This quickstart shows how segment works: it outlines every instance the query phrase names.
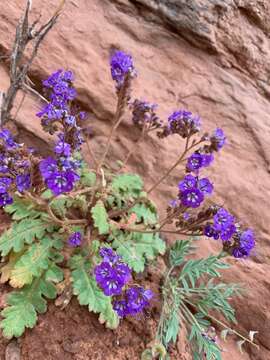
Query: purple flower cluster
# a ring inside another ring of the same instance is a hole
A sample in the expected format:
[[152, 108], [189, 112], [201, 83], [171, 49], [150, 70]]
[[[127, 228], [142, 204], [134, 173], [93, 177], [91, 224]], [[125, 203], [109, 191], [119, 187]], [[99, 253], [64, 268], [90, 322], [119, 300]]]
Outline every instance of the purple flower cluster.
[[49, 78], [43, 81], [43, 85], [49, 94], [50, 102], [44, 106], [44, 108], [36, 115], [41, 118], [41, 122], [44, 130], [52, 134], [61, 129], [61, 135], [64, 139], [61, 140], [69, 144], [71, 150], [79, 150], [83, 142], [82, 134], [82, 130], [80, 126], [78, 126], [78, 120], [83, 120], [85, 117], [85, 113], [76, 111], [77, 109], [72, 105], [72, 101], [76, 98], [76, 91], [73, 86], [74, 74], [70, 71], [57, 70]]
[[171, 134], [177, 134], [184, 138], [190, 137], [200, 131], [201, 122], [199, 116], [194, 116], [191, 112], [184, 110], [180, 110], [176, 111], [168, 117], [168, 124], [166, 128], [164, 129], [166, 136], [170, 135]]
[[127, 264], [123, 262], [121, 257], [116, 254], [111, 248], [104, 248], [106, 247], [100, 249], [100, 255], [103, 259], [101, 263], [95, 267], [95, 278], [99, 286], [103, 291], [106, 296], [113, 296], [113, 308], [121, 318], [128, 315], [134, 315], [142, 311], [147, 306], [149, 306], [149, 301], [153, 295], [150, 290], [146, 290], [142, 287], [136, 285], [125, 289], [124, 288], [131, 279], [131, 271]]
[[120, 51], [115, 51], [111, 57], [110, 62], [112, 79], [116, 82], [116, 86], [118, 90], [121, 86], [122, 86], [127, 75], [134, 77], [136, 76], [136, 71], [133, 64], [133, 60], [131, 56], [122, 51], [118, 50]]
[[25, 149], [22, 145], [16, 142], [8, 129], [2, 129], [0, 132], [0, 206], [5, 206], [11, 204], [13, 200], [10, 192], [15, 190], [22, 192], [29, 189], [31, 185], [30, 169], [30, 165], [29, 156], [30, 152]]
[[133, 123], [141, 128], [143, 128], [147, 127], [148, 131], [156, 129], [161, 127], [162, 123], [158, 116], [157, 116], [155, 112], [157, 108], [157, 104], [152, 104], [148, 102], [135, 99], [130, 105], [130, 107], [132, 111], [132, 119]]
[[71, 235], [70, 236], [68, 240], [68, 244], [72, 247], [77, 247], [81, 245], [82, 240], [82, 236], [81, 232], [77, 231], [78, 232], [75, 232]]
[[210, 138], [211, 144], [211, 148], [212, 146], [213, 150], [218, 151], [223, 148], [223, 147], [226, 143], [226, 138], [224, 133], [222, 129], [218, 128], [214, 131], [214, 132]]
[[205, 145], [197, 150], [192, 154], [191, 154], [187, 160], [187, 166], [186, 164], [187, 171], [191, 172], [198, 173], [201, 168], [206, 167], [207, 167], [213, 162], [214, 158], [213, 152], [218, 151], [224, 146], [226, 142], [226, 138], [222, 129], [218, 128], [214, 131], [214, 133], [209, 137], [211, 138], [206, 137], [205, 140], [209, 140], [210, 141], [210, 145]]
[[248, 229], [240, 233], [239, 232], [235, 238], [235, 241], [231, 248], [232, 255], [236, 258], [241, 258], [249, 256], [251, 252], [255, 246], [255, 238], [252, 229]]
[[200, 206], [204, 199], [205, 195], [210, 195], [213, 191], [213, 185], [208, 178], [202, 178], [200, 179], [188, 173], [180, 183], [179, 181], [178, 187], [180, 191], [178, 196], [181, 201], [181, 204], [186, 207], [196, 208]]
[[79, 177], [77, 171], [80, 166], [80, 162], [73, 159], [74, 151], [79, 150], [83, 142], [82, 133], [82, 129], [78, 126], [77, 121], [84, 119], [85, 115], [83, 112], [75, 112], [74, 108], [71, 104], [76, 96], [76, 92], [72, 84], [74, 77], [71, 71], [58, 70], [43, 82], [44, 87], [49, 91], [50, 103], [43, 108], [41, 112], [36, 114], [43, 119], [41, 120], [44, 130], [52, 134], [58, 131], [58, 139], [54, 148], [55, 158], [49, 157], [40, 162], [40, 171], [47, 186], [56, 195], [71, 191]]
[[223, 243], [224, 250], [228, 252], [235, 257], [240, 258], [249, 256], [252, 250], [255, 246], [255, 240], [253, 232], [250, 228], [244, 231], [241, 230], [239, 225], [236, 224], [235, 219], [228, 211], [223, 208], [219, 208], [213, 217], [213, 223], [207, 223], [204, 228], [204, 233], [207, 237], [211, 237], [217, 240], [221, 239]]
[[122, 317], [130, 315], [135, 315], [141, 312], [150, 305], [150, 301], [153, 296], [152, 290], [146, 289], [140, 286], [136, 285], [125, 290], [120, 299], [114, 299], [113, 304], [114, 309], [117, 313], [119, 317]]
[[131, 276], [131, 272], [129, 268], [121, 259], [121, 257], [116, 254], [112, 249], [108, 248], [103, 248], [100, 250], [100, 254], [103, 260], [100, 264], [95, 267], [95, 274], [96, 280], [98, 284], [102, 289], [105, 295], [110, 296], [117, 295], [121, 294], [123, 286], [130, 280]]
[[232, 237], [236, 230], [235, 222], [235, 218], [226, 210], [224, 208], [220, 208], [216, 213], [213, 218], [213, 225], [207, 224], [205, 228], [204, 233], [207, 237], [212, 237], [216, 240], [220, 238], [221, 240], [226, 241], [230, 239]]

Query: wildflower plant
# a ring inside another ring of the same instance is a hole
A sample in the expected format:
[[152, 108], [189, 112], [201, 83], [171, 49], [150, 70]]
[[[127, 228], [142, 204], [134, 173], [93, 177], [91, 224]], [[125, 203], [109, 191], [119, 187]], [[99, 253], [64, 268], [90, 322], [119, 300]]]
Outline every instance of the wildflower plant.
[[[141, 272], [160, 255], [168, 254], [169, 261], [162, 288], [163, 306], [156, 340], [163, 352], [160, 357], [167, 356], [168, 343], [175, 342], [183, 320], [188, 325], [196, 359], [220, 359], [220, 349], [208, 331], [212, 321], [217, 321], [208, 311], [213, 310], [224, 315], [228, 321], [235, 321], [234, 311], [229, 302], [230, 298], [238, 292], [239, 287], [212, 280], [222, 276], [219, 271], [229, 266], [222, 260], [227, 256], [244, 259], [251, 254], [255, 245], [254, 235], [251, 229], [243, 227], [238, 220], [223, 207], [211, 203], [209, 199], [215, 188], [210, 179], [201, 175], [201, 170], [211, 165], [226, 143], [226, 138], [222, 129], [217, 129], [211, 134], [201, 134], [201, 118], [185, 110], [177, 110], [164, 121], [158, 117], [156, 104], [132, 98], [131, 85], [137, 73], [131, 56], [118, 50], [112, 55], [110, 65], [117, 98], [117, 105], [110, 134], [100, 159], [96, 159], [89, 140], [82, 135], [86, 116], [75, 104], [77, 94], [74, 85], [74, 74], [70, 71], [58, 70], [43, 81], [47, 102], [37, 115], [41, 122], [44, 131], [55, 137], [54, 154], [42, 159], [34, 150], [16, 141], [8, 129], [0, 129], [0, 206], [12, 217], [11, 227], [0, 236], [0, 251], [3, 261], [1, 269], [1, 282], [10, 284], [15, 290], [8, 295], [6, 308], [2, 312], [1, 328], [5, 337], [9, 338], [22, 336], [26, 328], [33, 328], [38, 319], [38, 314], [46, 312], [48, 299], [60, 298], [70, 291], [77, 297], [80, 304], [99, 315], [99, 321], [114, 330], [125, 317], [141, 315], [159, 295], [136, 280], [134, 275]], [[137, 143], [147, 139], [150, 133], [156, 135], [159, 141], [166, 137], [178, 136], [184, 140], [185, 148], [176, 161], [149, 189], [145, 189], [141, 176], [126, 172], [126, 164], [136, 149], [132, 148], [121, 163], [106, 162], [114, 135], [126, 111], [130, 111], [133, 125], [142, 131]], [[185, 174], [176, 187], [177, 197], [169, 202], [165, 219], [159, 221], [157, 209], [151, 198], [151, 194], [179, 165], [183, 166]], [[188, 259], [193, 246], [190, 237], [205, 237], [208, 241], [219, 240], [221, 253], [200, 259]], [[162, 233], [172, 233], [184, 237], [169, 248], [161, 237]], [[91, 155], [92, 165], [87, 164], [82, 155], [81, 146], [86, 140]], [[66, 306], [71, 298], [66, 298], [61, 305]]]

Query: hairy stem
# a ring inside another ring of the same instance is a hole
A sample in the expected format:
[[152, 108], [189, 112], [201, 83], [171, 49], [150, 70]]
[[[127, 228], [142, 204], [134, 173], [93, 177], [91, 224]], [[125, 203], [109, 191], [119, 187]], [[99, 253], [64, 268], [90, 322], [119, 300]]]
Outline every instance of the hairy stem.
[[189, 145], [189, 138], [190, 140], [189, 136], [186, 140], [186, 143], [184, 151], [180, 157], [178, 159], [172, 166], [172, 167], [168, 169], [166, 173], [160, 178], [159, 178], [157, 182], [152, 185], [146, 192], [149, 194], [161, 184], [171, 173], [180, 163], [186, 161], [185, 157], [188, 152], [193, 148], [199, 144], [203, 141], [202, 139], [197, 142], [196, 142], [190, 146]]
[[126, 75], [124, 82], [118, 93], [118, 98], [116, 110], [113, 121], [113, 124], [110, 131], [107, 141], [106, 145], [105, 150], [98, 164], [97, 165], [97, 173], [100, 173], [100, 170], [103, 165], [109, 151], [113, 136], [115, 132], [120, 124], [122, 120], [122, 117], [128, 96], [129, 89], [130, 87], [130, 80], [129, 75]]
[[129, 151], [120, 168], [117, 172], [118, 174], [126, 166], [129, 160], [137, 149], [137, 148], [140, 143], [144, 138], [146, 134], [146, 130], [145, 125], [142, 130], [142, 132], [140, 136], [137, 140], [134, 145]]

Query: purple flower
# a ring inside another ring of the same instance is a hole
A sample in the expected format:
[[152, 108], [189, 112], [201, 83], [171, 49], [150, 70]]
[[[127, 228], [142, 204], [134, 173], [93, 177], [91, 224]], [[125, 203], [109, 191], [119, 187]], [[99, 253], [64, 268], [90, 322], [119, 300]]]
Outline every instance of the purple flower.
[[65, 118], [65, 122], [67, 125], [74, 126], [76, 125], [76, 120], [75, 116], [71, 115], [67, 115]]
[[236, 231], [236, 226], [233, 224], [232, 224], [226, 228], [225, 229], [220, 231], [220, 236], [221, 240], [226, 241], [230, 240], [232, 236], [233, 236]]
[[190, 216], [191, 215], [187, 212], [185, 212], [185, 214], [184, 212], [182, 216], [185, 221], [189, 220]]
[[203, 167], [207, 167], [212, 163], [214, 159], [214, 155], [211, 153], [204, 153], [206, 154], [202, 154], [203, 158], [202, 165]]
[[115, 264], [114, 267], [113, 267], [117, 275], [118, 276], [123, 279], [123, 280], [125, 284], [130, 280], [131, 276], [131, 271], [127, 264], [123, 263], [120, 262], [120, 263]]
[[148, 289], [146, 290], [142, 287], [138, 286], [134, 286], [125, 291], [125, 295], [127, 303], [127, 306], [126, 304], [128, 314], [133, 315], [134, 315], [140, 312], [146, 307], [150, 305], [150, 301], [153, 296], [153, 295], [152, 291]]
[[217, 128], [214, 133], [210, 138], [211, 144], [214, 149], [214, 150], [219, 151], [226, 143], [226, 138], [224, 133], [222, 129], [218, 128]]
[[184, 110], [178, 110], [169, 116], [168, 121], [168, 134], [178, 134], [184, 138], [185, 138], [194, 134], [200, 131], [200, 117], [198, 116], [193, 116], [191, 112]]
[[58, 195], [62, 193], [69, 192], [73, 189], [74, 183], [76, 179], [75, 175], [77, 175], [71, 171], [67, 171], [63, 172], [58, 171], [54, 173], [50, 176], [50, 177], [46, 179], [46, 183], [49, 189], [56, 195]]
[[197, 171], [202, 167], [204, 166], [204, 156], [201, 154], [197, 152], [198, 153], [194, 153], [188, 158], [187, 163], [187, 169], [190, 171]]
[[232, 254], [235, 258], [239, 258], [248, 257], [255, 246], [255, 240], [253, 231], [250, 229], [248, 229], [239, 234], [234, 246], [233, 246], [232, 250]]
[[174, 199], [169, 202], [169, 206], [173, 208], [177, 208], [180, 204], [180, 203], [179, 199]]
[[58, 168], [56, 160], [51, 157], [48, 157], [40, 162], [39, 167], [41, 174], [44, 179], [47, 179], [51, 177], [54, 173], [58, 171]]
[[7, 193], [0, 193], [0, 206], [5, 207], [3, 206], [9, 205], [13, 203], [13, 198]]
[[98, 284], [102, 283], [105, 280], [110, 279], [113, 275], [113, 269], [110, 263], [106, 262], [103, 262], [96, 266], [94, 271], [95, 273], [95, 277]]
[[127, 54], [122, 51], [115, 51], [111, 58], [110, 62], [111, 70], [111, 74], [114, 81], [116, 81], [118, 87], [122, 85], [124, 81], [126, 75], [129, 74], [133, 77], [135, 75], [135, 71], [132, 58], [131, 56]]
[[184, 179], [180, 182], [179, 182], [178, 186], [179, 190], [183, 191], [197, 187], [197, 178], [190, 174], [189, 174], [184, 177]]
[[104, 247], [100, 249], [99, 253], [102, 258], [103, 258], [103, 262], [107, 262], [111, 264], [115, 264], [117, 262], [122, 258], [114, 252], [111, 248]]
[[220, 239], [219, 238], [219, 231], [215, 230], [210, 224], [207, 224], [204, 228], [204, 235], [208, 237], [213, 238], [216, 240]]
[[13, 137], [9, 130], [7, 129], [2, 129], [0, 132], [0, 139], [2, 139], [7, 150], [15, 149], [19, 147], [19, 144], [15, 142]]
[[214, 224], [213, 226], [215, 230], [220, 231], [225, 231], [229, 228], [230, 228], [234, 221], [234, 217], [226, 210], [224, 208], [220, 208], [214, 216]]
[[62, 155], [66, 157], [69, 157], [71, 154], [71, 146], [67, 143], [61, 140], [59, 140], [54, 149], [54, 152], [58, 155]]
[[71, 247], [77, 247], [81, 245], [82, 240], [82, 236], [81, 232], [77, 232], [79, 231], [75, 232], [69, 237], [68, 242]]
[[24, 190], [28, 190], [30, 188], [31, 184], [31, 179], [30, 174], [25, 174], [21, 175], [17, 175], [16, 178], [16, 185], [19, 192], [23, 192]]
[[213, 185], [209, 180], [208, 178], [203, 178], [198, 180], [198, 187], [200, 191], [207, 195], [210, 195], [213, 191]]
[[122, 291], [122, 289], [124, 285], [124, 280], [120, 277], [116, 275], [114, 271], [113, 270], [111, 277], [107, 278], [104, 278], [99, 284], [103, 291], [106, 296], [113, 296], [120, 295]]
[[131, 271], [127, 264], [123, 263], [122, 258], [115, 253], [111, 248], [104, 248], [106, 247], [100, 249], [100, 254], [103, 260], [100, 264], [96, 266], [94, 271], [96, 280], [98, 284], [103, 291], [105, 295], [109, 296], [116, 295], [120, 294], [124, 285], [128, 282], [131, 276]]
[[204, 195], [203, 194], [199, 189], [195, 188], [192, 188], [181, 192], [180, 197], [181, 195], [181, 201], [184, 206], [189, 207], [196, 208], [200, 206], [204, 199]]
[[12, 182], [13, 181], [9, 178], [5, 177], [1, 178], [0, 179], [0, 192], [1, 194], [6, 193]]
[[127, 303], [125, 299], [120, 299], [122, 300], [114, 300], [113, 303], [113, 308], [114, 310], [120, 318], [124, 318], [123, 317], [129, 314], [128, 313]]

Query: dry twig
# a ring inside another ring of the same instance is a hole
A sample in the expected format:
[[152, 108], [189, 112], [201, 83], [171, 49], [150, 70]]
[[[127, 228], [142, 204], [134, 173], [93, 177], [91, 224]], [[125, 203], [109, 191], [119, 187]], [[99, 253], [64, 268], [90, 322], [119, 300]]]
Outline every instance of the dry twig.
[[[27, 0], [26, 8], [16, 28], [16, 33], [13, 47], [10, 59], [10, 69], [9, 73], [10, 79], [10, 86], [6, 92], [7, 93], [0, 92], [0, 126], [2, 126], [9, 120], [12, 107], [17, 93], [19, 89], [23, 88], [29, 69], [33, 62], [37, 54], [40, 45], [49, 31], [55, 24], [60, 14], [66, 0], [61, 0], [60, 6], [57, 9], [51, 18], [37, 29], [36, 30], [39, 20], [35, 20], [32, 24], [29, 24], [29, 14], [31, 6], [31, 0]], [[29, 56], [27, 60], [23, 61], [25, 50], [29, 43], [33, 45]]]

